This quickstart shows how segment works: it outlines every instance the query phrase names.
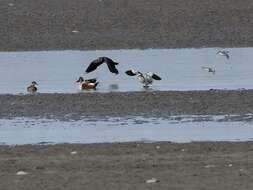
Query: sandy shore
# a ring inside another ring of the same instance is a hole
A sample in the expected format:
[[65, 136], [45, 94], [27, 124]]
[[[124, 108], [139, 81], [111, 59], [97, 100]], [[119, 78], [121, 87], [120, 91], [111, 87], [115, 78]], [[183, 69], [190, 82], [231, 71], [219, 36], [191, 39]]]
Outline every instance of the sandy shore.
[[135, 48], [171, 48], [194, 47], [218, 47], [253, 46], [253, 2], [249, 0], [240, 1], [236, 0], [175, 0], [135, 0], [133, 1], [125, 0], [29, 0], [15, 1], [17, 0], [1, 0], [0, 7], [0, 51], [33, 50], [74, 49], [112, 49]]
[[[30, 190], [59, 189], [63, 190], [76, 189], [154, 189], [186, 189], [203, 190], [222, 189], [239, 190], [237, 189], [250, 190], [253, 188], [252, 178], [253, 170], [252, 155], [253, 157], [253, 142], [245, 143], [198, 143], [184, 144], [162, 143], [143, 144], [141, 143], [119, 144], [68, 145], [45, 146], [33, 145], [10, 147], [0, 146], [0, 188], [6, 190], [12, 190], [21, 189]], [[146, 183], [146, 181], [155, 177], [158, 181], [155, 183]], [[27, 175], [19, 176], [15, 174], [19, 171], [23, 171], [28, 173]], [[76, 154], [70, 153], [76, 150]]]
[[[253, 46], [253, 1], [249, 0], [240, 1], [236, 0], [147, 0], [38, 0], [1, 0], [0, 5], [0, 51], [46, 50], [65, 49], [111, 49], [134, 48], [171, 48], [194, 47], [226, 47]], [[252, 151], [252, 142], [236, 143], [211, 143], [191, 143], [185, 144], [157, 143], [147, 144], [139, 143], [123, 144], [57, 145], [41, 146], [35, 145], [13, 146], [0, 146], [0, 189], [9, 190], [50, 189], [144, 189], [192, 189], [196, 190], [211, 189], [253, 189], [252, 176], [253, 172]], [[211, 91], [179, 92], [151, 92], [92, 94], [38, 94], [34, 96], [25, 95], [0, 95], [0, 118], [9, 118], [23, 116], [56, 117], [61, 119], [72, 118], [77, 119], [81, 116], [104, 116], [141, 115], [163, 117], [176, 114], [225, 114], [234, 113], [238, 114], [253, 113], [253, 91]], [[158, 182], [147, 184], [146, 179], [157, 178]], [[20, 170], [29, 173], [23, 176], [15, 175]], [[70, 151], [77, 151], [77, 155], [71, 155]]]
[[139, 92], [123, 92], [101, 93], [58, 94], [46, 94], [24, 95], [0, 95], [0, 118], [25, 117], [47, 117], [61, 119], [79, 119], [80, 117], [91, 116], [125, 116], [129, 115], [138, 116], [142, 115], [150, 117], [167, 117], [173, 115], [187, 114], [189, 115], [196, 114], [201, 115], [210, 114], [214, 115], [221, 114], [244, 114], [253, 113], [253, 90], [210, 90], [208, 91], [171, 91]]

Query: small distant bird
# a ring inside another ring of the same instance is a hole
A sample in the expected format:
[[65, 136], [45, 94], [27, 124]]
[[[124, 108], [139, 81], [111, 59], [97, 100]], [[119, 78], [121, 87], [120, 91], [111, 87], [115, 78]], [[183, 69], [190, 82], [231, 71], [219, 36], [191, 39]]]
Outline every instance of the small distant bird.
[[151, 72], [148, 72], [144, 74], [138, 71], [136, 71], [132, 69], [131, 70], [127, 70], [125, 73], [130, 76], [134, 76], [137, 75], [137, 79], [143, 84], [144, 84], [144, 87], [148, 87], [149, 85], [153, 83], [153, 79], [156, 80], [161, 80], [161, 78], [157, 75]]
[[88, 67], [85, 72], [88, 73], [93, 71], [99, 66], [103, 63], [106, 63], [110, 71], [111, 72], [117, 74], [119, 73], [115, 65], [117, 65], [120, 63], [115, 62], [111, 59], [107, 57], [100, 57], [91, 62], [89, 66]]
[[83, 77], [79, 77], [79, 79], [75, 82], [79, 82], [80, 84], [80, 90], [91, 89], [96, 89], [96, 88], [99, 83], [98, 81], [97, 83], [97, 79], [93, 78], [94, 79], [88, 79], [84, 80]]
[[216, 53], [222, 56], [225, 56], [228, 60], [230, 58], [229, 53], [229, 51], [227, 50], [221, 50]]
[[204, 71], [205, 70], [212, 73], [213, 74], [215, 74], [216, 70], [213, 68], [203, 66], [201, 67]]
[[34, 81], [32, 81], [31, 85], [27, 87], [27, 91], [30, 93], [35, 93], [38, 89], [39, 88], [35, 87], [39, 85]]

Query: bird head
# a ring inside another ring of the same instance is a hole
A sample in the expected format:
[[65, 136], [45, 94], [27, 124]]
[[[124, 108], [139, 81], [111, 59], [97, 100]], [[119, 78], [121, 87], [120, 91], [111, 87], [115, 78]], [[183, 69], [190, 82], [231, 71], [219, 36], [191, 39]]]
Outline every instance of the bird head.
[[35, 85], [39, 85], [35, 82], [37, 81], [32, 81], [32, 83], [31, 84], [35, 86]]
[[75, 82], [79, 82], [80, 83], [84, 81], [83, 77], [79, 77], [79, 79]]

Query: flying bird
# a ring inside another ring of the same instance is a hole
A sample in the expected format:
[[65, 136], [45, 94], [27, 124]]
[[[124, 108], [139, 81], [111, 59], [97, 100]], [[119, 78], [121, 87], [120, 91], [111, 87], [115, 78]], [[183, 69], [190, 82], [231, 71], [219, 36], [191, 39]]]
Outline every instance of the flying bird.
[[215, 74], [216, 70], [214, 68], [202, 66], [201, 68], [204, 70], [205, 70], [213, 74]]
[[107, 57], [100, 57], [92, 61], [88, 67], [85, 72], [88, 73], [89, 73], [97, 69], [97, 67], [104, 63], [106, 63], [110, 71], [111, 72], [117, 74], [119, 73], [116, 67], [116, 65], [120, 64], [116, 62], [115, 62], [111, 59]]
[[38, 89], [37, 86], [39, 85], [34, 81], [32, 81], [31, 85], [27, 87], [27, 92], [31, 93], [35, 93]]
[[96, 78], [90, 79], [88, 79], [84, 80], [83, 77], [79, 77], [79, 79], [75, 82], [78, 82], [80, 85], [79, 84], [80, 90], [91, 89], [95, 89], [97, 86], [99, 82], [98, 83]]
[[230, 58], [229, 53], [229, 51], [227, 50], [221, 50], [216, 53], [217, 54], [218, 54], [222, 56], [225, 56], [228, 60]]
[[153, 83], [153, 80], [161, 80], [161, 79], [158, 75], [154, 74], [156, 73], [148, 72], [144, 74], [138, 71], [136, 71], [132, 69], [131, 70], [127, 70], [125, 73], [130, 76], [134, 76], [137, 75], [137, 79], [141, 82], [140, 83], [144, 84], [144, 87], [148, 87], [149, 85]]

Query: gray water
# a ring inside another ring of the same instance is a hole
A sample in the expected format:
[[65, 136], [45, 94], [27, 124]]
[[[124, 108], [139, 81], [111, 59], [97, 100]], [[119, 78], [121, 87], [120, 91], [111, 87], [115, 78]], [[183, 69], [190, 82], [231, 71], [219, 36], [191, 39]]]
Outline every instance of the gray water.
[[159, 118], [148, 118], [138, 117], [118, 118], [118, 117], [99, 119], [95, 118], [88, 118], [76, 121], [61, 121], [50, 119], [28, 118], [0, 119], [0, 143], [9, 145], [18, 144], [44, 144], [67, 143], [102, 143], [142, 141], [144, 142], [165, 141], [180, 142], [178, 143], [196, 141], [249, 141], [253, 139], [253, 115], [251, 114], [242, 116], [234, 115], [228, 115], [210, 116], [212, 115], [198, 116], [191, 115], [173, 116], [165, 119]]
[[[75, 82], [79, 76], [83, 75], [86, 68], [92, 60], [100, 56], [107, 56], [120, 63], [118, 67], [120, 74], [116, 76], [108, 71], [107, 65], [102, 65], [95, 71], [85, 76], [85, 78], [90, 78], [97, 77], [100, 82], [97, 91], [101, 92], [118, 91], [140, 91], [144, 90], [134, 77], [127, 76], [124, 72], [130, 68], [145, 72], [151, 71], [162, 77], [162, 81], [155, 81], [151, 89], [156, 90], [196, 90], [219, 89], [237, 89], [242, 88], [251, 89], [253, 77], [253, 48], [229, 48], [230, 54], [230, 59], [226, 59], [224, 56], [220, 56], [216, 54], [219, 48], [204, 48], [202, 49], [162, 49], [134, 50], [117, 50], [95, 51], [51, 51], [17, 52], [0, 52], [0, 93], [26, 93], [26, 87], [31, 81], [35, 80], [39, 85], [39, 92], [44, 93], [52, 93], [56, 92], [63, 93], [72, 93], [79, 92], [78, 86]], [[202, 69], [202, 65], [217, 69], [215, 74], [210, 73]]]

